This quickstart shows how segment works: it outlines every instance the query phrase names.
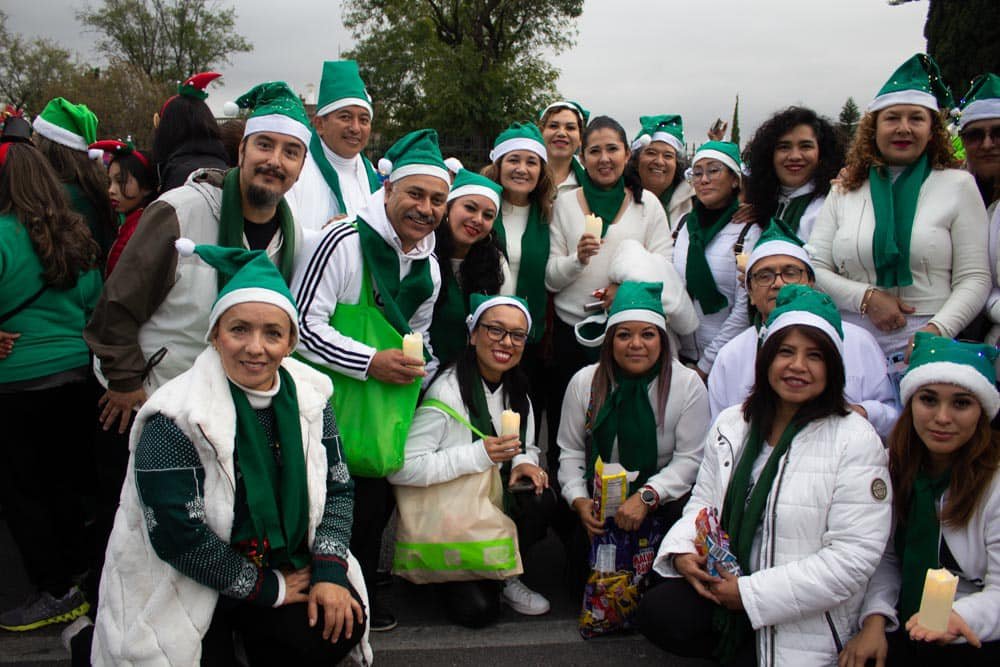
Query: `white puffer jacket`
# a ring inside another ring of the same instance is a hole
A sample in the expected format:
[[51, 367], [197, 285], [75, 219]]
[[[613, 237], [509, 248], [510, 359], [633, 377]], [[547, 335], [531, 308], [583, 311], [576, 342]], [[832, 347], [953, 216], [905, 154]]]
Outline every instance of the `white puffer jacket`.
[[[131, 455], [100, 583], [100, 605], [97, 616], [91, 658], [94, 665], [196, 665], [200, 662], [201, 642], [210, 624], [220, 593], [189, 578], [158, 557], [150, 541], [135, 481], [134, 459]], [[204, 494], [206, 523], [223, 541], [230, 538], [234, 516], [235, 470], [234, 464], [236, 415], [228, 384], [218, 353], [210, 346], [199, 355], [191, 369], [159, 388], [140, 409], [130, 435], [130, 450], [133, 454], [147, 420], [159, 412], [171, 419], [194, 444], [205, 471]], [[296, 382], [309, 495], [308, 543], [310, 547], [323, 515], [326, 494], [327, 456], [322, 441], [323, 411], [332, 390], [329, 378], [288, 357], [281, 363]], [[368, 610], [367, 594], [360, 567], [353, 555], [348, 552], [348, 577]], [[372, 659], [367, 626], [361, 642], [351, 655], [364, 665]]]
[[[879, 562], [890, 532], [891, 504], [886, 453], [876, 432], [867, 421], [853, 412], [845, 417], [831, 417], [809, 423], [794, 439], [781, 463], [764, 511], [759, 559], [751, 575], [739, 577], [739, 589], [744, 607], [756, 632], [758, 665], [804, 667], [836, 664], [839, 650], [857, 630], [859, 613], [867, 584]], [[721, 513], [729, 481], [749, 434], [749, 424], [743, 420], [740, 405], [724, 410], [706, 437], [704, 457], [693, 492], [681, 518], [664, 538], [653, 567], [663, 576], [679, 576], [672, 564], [673, 554], [695, 553], [695, 519], [702, 507], [716, 507]]]

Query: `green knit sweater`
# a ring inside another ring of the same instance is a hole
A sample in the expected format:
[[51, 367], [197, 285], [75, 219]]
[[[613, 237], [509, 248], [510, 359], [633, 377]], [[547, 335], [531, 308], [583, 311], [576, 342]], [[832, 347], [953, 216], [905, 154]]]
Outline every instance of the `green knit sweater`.
[[[82, 331], [99, 296], [101, 289], [100, 272], [94, 269], [83, 273], [74, 287], [64, 290], [49, 288], [31, 305], [0, 325], [0, 330], [20, 334], [8, 358], [0, 361], [0, 384], [37, 379], [90, 364], [89, 350], [82, 337]], [[35, 252], [26, 229], [14, 215], [0, 215], [0, 314], [10, 311], [36, 293], [43, 283], [41, 276], [43, 268]]]

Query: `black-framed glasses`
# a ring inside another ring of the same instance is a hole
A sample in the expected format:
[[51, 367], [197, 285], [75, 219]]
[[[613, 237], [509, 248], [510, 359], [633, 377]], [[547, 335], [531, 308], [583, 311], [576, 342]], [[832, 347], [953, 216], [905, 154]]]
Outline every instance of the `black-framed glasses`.
[[512, 346], [516, 347], [520, 347], [524, 345], [528, 337], [527, 333], [519, 331], [511, 331], [501, 327], [493, 325], [481, 324], [480, 327], [484, 329], [490, 339], [495, 342], [501, 342], [505, 337], [509, 337]]
[[798, 284], [801, 280], [806, 271], [802, 268], [791, 266], [787, 266], [778, 271], [767, 269], [762, 269], [751, 274], [751, 280], [754, 285], [772, 286], [780, 274], [784, 283], [789, 284]]
[[1000, 125], [994, 125], [988, 128], [973, 128], [965, 130], [959, 133], [963, 143], [966, 146], [977, 146], [982, 144], [988, 135], [994, 145], [1000, 145]]

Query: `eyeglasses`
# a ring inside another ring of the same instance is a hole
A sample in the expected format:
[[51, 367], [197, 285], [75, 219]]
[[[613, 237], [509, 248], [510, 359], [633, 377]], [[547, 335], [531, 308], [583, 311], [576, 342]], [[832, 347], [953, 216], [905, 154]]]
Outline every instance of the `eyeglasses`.
[[699, 181], [706, 175], [710, 181], [719, 177], [726, 169], [724, 166], [714, 165], [706, 169], [696, 168], [691, 170], [690, 175], [692, 180]]
[[505, 337], [509, 337], [511, 345], [515, 347], [520, 347], [524, 345], [528, 337], [528, 333], [517, 331], [510, 331], [498, 326], [488, 325], [483, 324], [479, 326], [486, 330], [488, 337], [495, 342], [501, 342]]
[[800, 268], [791, 266], [787, 266], [778, 271], [770, 269], [763, 269], [751, 274], [751, 280], [754, 285], [767, 286], [769, 287], [774, 284], [779, 274], [785, 284], [796, 284], [800, 282], [806, 271]]
[[960, 133], [961, 140], [965, 146], [977, 146], [982, 144], [988, 135], [994, 145], [1000, 145], [1000, 125], [995, 125], [989, 128], [975, 128], [966, 130]]

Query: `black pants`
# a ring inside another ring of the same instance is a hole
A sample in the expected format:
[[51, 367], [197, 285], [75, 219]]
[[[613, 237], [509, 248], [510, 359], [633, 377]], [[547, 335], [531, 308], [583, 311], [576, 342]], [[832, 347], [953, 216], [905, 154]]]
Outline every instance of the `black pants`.
[[[236, 667], [233, 638], [234, 632], [241, 634], [249, 666], [294, 665], [336, 665], [361, 641], [366, 625], [355, 622], [350, 640], [342, 634], [335, 643], [322, 638], [324, 623], [323, 612], [320, 608], [317, 625], [309, 628], [307, 603], [297, 603], [276, 608], [264, 607], [220, 597], [210, 626], [202, 641], [202, 665], [213, 667]], [[353, 598], [360, 603], [358, 593], [348, 585]]]
[[1000, 664], [1000, 641], [984, 642], [981, 648], [977, 649], [967, 644], [951, 644], [946, 646], [910, 640], [907, 630], [901, 629], [887, 635], [889, 646], [887, 664], [891, 666], [907, 667], [921, 665], [950, 665], [968, 667], [995, 667]]
[[81, 381], [46, 389], [0, 395], [0, 422], [5, 430], [0, 440], [0, 498], [9, 528], [21, 554], [29, 579], [38, 589], [61, 598], [72, 585], [73, 575], [80, 574], [86, 569], [88, 557], [84, 526], [84, 511], [79, 489], [92, 481], [92, 465], [89, 460], [91, 429], [91, 412], [86, 382]]
[[554, 356], [552, 371], [549, 376], [547, 386], [547, 399], [546, 403], [548, 435], [550, 441], [546, 456], [547, 468], [552, 482], [558, 481], [559, 459], [560, 451], [557, 442], [558, 431], [561, 420], [562, 403], [568, 385], [574, 374], [585, 366], [598, 360], [599, 348], [585, 348], [576, 341], [574, 328], [555, 316], [552, 330]]
[[501, 582], [487, 580], [440, 583], [435, 586], [438, 597], [450, 621], [458, 625], [470, 628], [482, 628], [495, 622], [499, 617], [501, 609], [500, 598]]
[[[645, 637], [665, 651], [677, 656], [712, 659], [717, 639], [712, 630], [712, 618], [717, 605], [702, 597], [682, 578], [658, 579], [643, 597], [635, 616], [636, 626]], [[737, 667], [757, 667], [755, 643], [752, 634], [729, 665]]]
[[370, 605], [374, 610], [377, 588], [374, 584], [380, 556], [382, 534], [395, 506], [395, 499], [388, 481], [384, 478], [372, 478], [354, 477], [355, 492], [354, 511], [350, 549], [360, 563], [366, 586]]

